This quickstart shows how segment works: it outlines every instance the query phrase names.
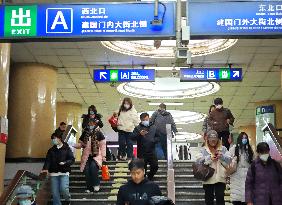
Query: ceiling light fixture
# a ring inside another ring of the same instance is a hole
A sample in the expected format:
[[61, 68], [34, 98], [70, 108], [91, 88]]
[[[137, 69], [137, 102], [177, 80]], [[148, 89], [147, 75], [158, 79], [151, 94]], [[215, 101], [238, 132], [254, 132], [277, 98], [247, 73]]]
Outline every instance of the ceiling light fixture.
[[176, 141], [193, 141], [202, 139], [202, 135], [201, 135], [197, 133], [182, 132], [184, 133], [181, 134], [177, 133], [175, 137], [176, 139]]
[[[175, 102], [173, 103], [167, 102], [163, 102], [165, 105], [170, 106], [182, 106], [185, 104], [183, 103], [179, 103]], [[161, 104], [162, 103], [147, 103], [151, 106], [157, 106]]]
[[[162, 40], [161, 46], [157, 49], [154, 45], [154, 40], [144, 40], [140, 41], [101, 41], [102, 45], [116, 52], [128, 55], [144, 57], [155, 58], [175, 58], [175, 47], [176, 43], [175, 40]], [[189, 41], [188, 47], [192, 54], [192, 57], [201, 56], [216, 53], [227, 49], [232, 46], [237, 42], [237, 39], [208, 39], [204, 40], [193, 40]]]
[[210, 95], [217, 92], [220, 88], [219, 84], [212, 82], [180, 82], [179, 78], [165, 77], [167, 78], [156, 78], [154, 82], [132, 82], [124, 83], [120, 84], [117, 88], [118, 92], [119, 92], [125, 95], [134, 97], [138, 98], [153, 99], [180, 99], [193, 98], [205, 96]]

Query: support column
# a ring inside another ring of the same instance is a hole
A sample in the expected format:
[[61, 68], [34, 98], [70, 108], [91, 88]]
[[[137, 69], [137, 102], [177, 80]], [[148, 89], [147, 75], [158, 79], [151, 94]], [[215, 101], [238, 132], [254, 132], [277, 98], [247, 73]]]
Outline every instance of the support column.
[[[80, 138], [82, 127], [81, 128], [82, 123], [82, 117], [81, 119], [82, 113], [82, 105], [77, 103], [69, 102], [57, 102], [56, 118], [57, 123], [57, 127], [58, 127], [60, 122], [64, 122], [68, 125], [73, 125], [74, 127], [78, 132], [76, 135], [78, 140], [79, 136]], [[75, 156], [77, 161], [80, 161], [81, 153], [82, 152], [77, 151]]]
[[26, 159], [39, 158], [45, 158], [47, 150], [50, 148], [51, 142], [50, 136], [56, 127], [56, 100], [57, 78], [57, 71], [55, 67], [49, 65], [36, 63], [17, 63], [12, 66], [11, 71], [10, 78], [9, 109], [8, 113], [9, 119], [9, 132], [10, 138], [8, 142], [7, 158], [22, 158]]
[[[0, 44], [0, 117], [7, 118], [8, 104], [9, 81], [10, 60], [10, 44]], [[6, 148], [6, 144], [0, 143], [0, 195], [2, 194], [4, 187], [4, 174], [5, 162]]]
[[250, 143], [250, 144], [254, 151], [256, 150], [256, 126], [254, 125], [246, 125], [248, 126], [243, 126], [239, 127], [239, 134], [240, 132], [244, 132], [248, 135]]

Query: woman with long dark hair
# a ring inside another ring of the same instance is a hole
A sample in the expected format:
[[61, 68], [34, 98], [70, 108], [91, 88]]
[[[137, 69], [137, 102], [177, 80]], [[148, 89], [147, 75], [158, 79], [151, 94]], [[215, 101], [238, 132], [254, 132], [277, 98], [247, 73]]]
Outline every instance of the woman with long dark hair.
[[237, 165], [237, 167], [236, 171], [232, 174], [230, 178], [231, 200], [233, 204], [234, 205], [246, 205], [245, 198], [245, 181], [247, 174], [248, 170], [252, 163], [254, 158], [254, 153], [250, 145], [248, 136], [245, 132], [241, 132], [238, 137], [236, 145], [233, 146], [230, 150], [231, 155], [233, 159]]
[[101, 128], [103, 127], [103, 123], [101, 119], [102, 117], [102, 115], [98, 113], [96, 106], [92, 105], [91, 104], [88, 108], [88, 112], [87, 114], [83, 114], [82, 116], [83, 120], [82, 125], [82, 129], [85, 129], [88, 125], [90, 119], [95, 119], [95, 122], [97, 126]]
[[133, 105], [132, 100], [129, 98], [124, 98], [118, 112], [118, 128], [117, 126], [118, 131], [118, 135], [119, 149], [118, 158], [121, 160], [127, 160], [125, 159], [131, 160], [133, 156], [133, 142], [131, 138], [134, 128], [138, 125], [140, 121], [136, 110]]

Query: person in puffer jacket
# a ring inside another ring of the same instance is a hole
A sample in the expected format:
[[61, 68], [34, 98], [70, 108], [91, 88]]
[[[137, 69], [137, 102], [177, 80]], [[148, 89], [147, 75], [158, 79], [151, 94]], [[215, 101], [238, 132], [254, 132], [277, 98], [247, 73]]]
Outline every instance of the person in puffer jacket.
[[270, 149], [269, 145], [265, 142], [260, 142], [257, 146], [257, 152], [258, 156], [255, 161], [251, 165], [251, 166], [248, 170], [247, 177], [245, 183], [245, 189], [246, 187], [245, 195], [245, 199], [248, 205], [282, 205], [282, 169], [280, 164], [276, 161], [270, 157]]
[[161, 137], [160, 136], [160, 141], [157, 145], [156, 147], [160, 147], [162, 150], [164, 156], [159, 158], [162, 159], [167, 159], [167, 139], [166, 124], [171, 124], [171, 128], [173, 133], [176, 133], [177, 131], [176, 125], [172, 116], [170, 112], [166, 111], [166, 106], [163, 102], [159, 105], [159, 109], [153, 113], [151, 117], [150, 122], [156, 126], [157, 130]]
[[249, 139], [248, 135], [244, 132], [241, 132], [238, 137], [237, 140], [237, 144], [233, 146], [230, 150], [230, 151], [232, 158], [232, 162], [233, 160], [237, 163], [237, 167], [236, 172], [231, 175], [230, 178], [231, 202], [232, 200], [233, 205], [246, 205], [245, 200], [245, 184], [241, 182], [246, 180], [247, 173], [248, 169], [250, 166], [252, 162], [254, 157], [254, 153], [249, 143]]
[[125, 159], [131, 160], [133, 156], [133, 142], [131, 138], [133, 130], [140, 122], [137, 112], [133, 105], [132, 100], [129, 98], [124, 98], [118, 112], [118, 127], [117, 125], [118, 132], [118, 140], [119, 144], [118, 157], [121, 160], [127, 160]]
[[224, 197], [224, 193], [226, 185], [226, 177], [225, 168], [230, 164], [231, 160], [231, 156], [226, 147], [222, 146], [221, 140], [220, 140], [216, 131], [210, 130], [207, 134], [207, 139], [204, 147], [202, 147], [200, 153], [196, 157], [197, 161], [199, 161], [215, 169], [214, 175], [206, 181], [203, 182], [203, 186], [205, 193], [205, 201], [206, 205], [214, 205], [214, 195], [216, 198], [216, 205], [225, 205]]

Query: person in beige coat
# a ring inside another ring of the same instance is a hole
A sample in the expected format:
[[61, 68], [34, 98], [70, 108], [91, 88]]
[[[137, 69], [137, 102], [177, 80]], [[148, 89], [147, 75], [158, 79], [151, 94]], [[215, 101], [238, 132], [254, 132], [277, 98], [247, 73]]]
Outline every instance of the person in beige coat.
[[214, 130], [210, 130], [207, 134], [207, 139], [205, 143], [205, 146], [201, 148], [200, 152], [196, 158], [199, 161], [215, 169], [214, 175], [206, 181], [203, 182], [203, 187], [205, 191], [205, 201], [206, 205], [214, 205], [214, 196], [216, 199], [216, 205], [224, 205], [225, 203], [224, 198], [224, 194], [226, 182], [226, 171], [225, 167], [229, 165], [231, 161], [231, 157], [226, 147], [222, 146], [222, 143], [218, 136], [217, 132]]
[[139, 125], [140, 121], [136, 110], [133, 105], [132, 100], [129, 98], [124, 98], [118, 112], [118, 127], [117, 125], [118, 133], [118, 143], [119, 141], [118, 158], [121, 160], [127, 160], [125, 159], [131, 160], [133, 156], [133, 147], [132, 134], [135, 127]]

